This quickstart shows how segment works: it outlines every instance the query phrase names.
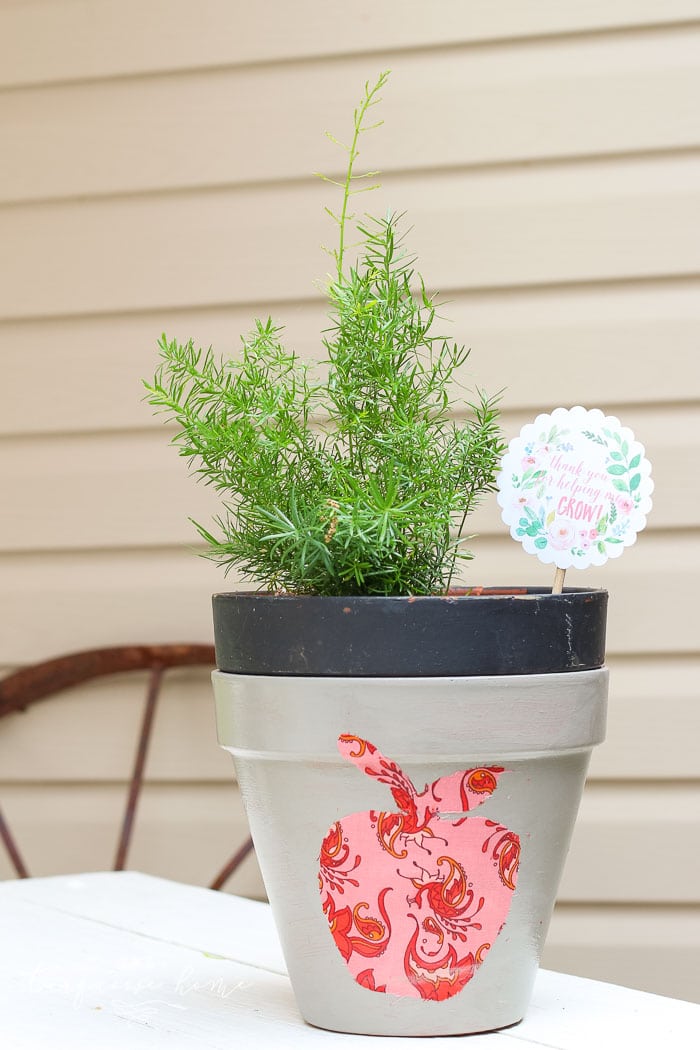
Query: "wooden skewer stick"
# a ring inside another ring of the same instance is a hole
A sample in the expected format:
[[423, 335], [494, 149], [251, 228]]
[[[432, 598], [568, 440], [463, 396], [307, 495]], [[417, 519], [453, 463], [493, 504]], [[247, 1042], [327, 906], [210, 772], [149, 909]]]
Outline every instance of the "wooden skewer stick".
[[554, 582], [552, 588], [552, 594], [560, 594], [563, 590], [566, 570], [561, 568], [557, 568], [555, 574]]

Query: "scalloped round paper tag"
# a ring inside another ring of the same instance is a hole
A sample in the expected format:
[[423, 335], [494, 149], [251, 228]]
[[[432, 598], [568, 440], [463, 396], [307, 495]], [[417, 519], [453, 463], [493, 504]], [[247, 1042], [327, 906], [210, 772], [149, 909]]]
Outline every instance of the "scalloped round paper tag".
[[560, 569], [600, 566], [610, 558], [619, 557], [625, 548], [632, 545], [643, 528], [652, 505], [651, 464], [644, 457], [644, 447], [617, 418], [578, 406], [570, 409], [558, 408], [549, 415], [543, 414], [522, 428], [519, 436], [511, 441], [498, 476], [498, 501], [512, 537], [523, 544], [525, 551]]

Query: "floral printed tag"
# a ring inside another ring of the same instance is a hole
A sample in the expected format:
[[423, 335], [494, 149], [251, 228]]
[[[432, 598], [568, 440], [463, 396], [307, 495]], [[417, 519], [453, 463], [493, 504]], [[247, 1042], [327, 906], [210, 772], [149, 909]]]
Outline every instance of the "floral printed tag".
[[570, 409], [558, 408], [550, 415], [543, 414], [522, 428], [519, 436], [510, 442], [497, 479], [503, 521], [510, 526], [511, 536], [522, 543], [525, 550], [546, 563], [553, 563], [560, 569], [603, 565], [609, 558], [619, 557], [624, 549], [635, 542], [637, 533], [643, 529], [652, 504], [651, 464], [644, 457], [644, 448], [616, 417], [606, 416], [598, 409], [587, 410], [578, 406]]

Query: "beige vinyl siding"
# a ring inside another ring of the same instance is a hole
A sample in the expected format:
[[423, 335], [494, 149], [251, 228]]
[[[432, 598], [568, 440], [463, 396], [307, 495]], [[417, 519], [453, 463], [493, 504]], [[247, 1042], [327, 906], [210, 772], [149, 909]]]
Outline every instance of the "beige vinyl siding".
[[[0, 242], [13, 246], [12, 265], [0, 289], [0, 317], [12, 318], [142, 310], [187, 302], [204, 307], [232, 301], [265, 310], [268, 300], [290, 302], [313, 293], [313, 279], [324, 274], [327, 262], [318, 249], [331, 232], [320, 203], [333, 199], [312, 180], [279, 184], [117, 196], [6, 205], [0, 214]], [[655, 278], [686, 278], [700, 270], [700, 243], [694, 221], [700, 212], [700, 156], [682, 155], [590, 160], [491, 170], [436, 171], [388, 176], [370, 205], [380, 214], [397, 199], [413, 221], [412, 243], [433, 286], [448, 295], [457, 290], [479, 290]]]
[[[623, 40], [612, 37], [494, 45], [474, 50], [466, 62], [463, 47], [441, 49], [437, 76], [434, 52], [423, 50], [406, 54], [342, 58], [333, 63], [334, 77], [330, 82], [328, 63], [293, 61], [276, 69], [264, 66], [191, 71], [179, 76], [147, 76], [54, 85], [49, 107], [42, 87], [17, 90], [0, 99], [0, 120], [9, 131], [9, 149], [0, 178], [0, 194], [3, 200], [25, 200], [210, 186], [255, 185], [292, 179], [308, 182], [310, 156], [328, 173], [339, 167], [339, 150], [319, 135], [319, 128], [337, 124], [339, 115], [353, 112], [358, 86], [381, 59], [393, 67], [394, 79], [384, 104], [385, 131], [362, 142], [367, 164], [387, 173], [621, 153], [692, 147], [700, 127], [698, 110], [700, 29], [688, 28], [631, 34]], [[73, 158], [90, 144], [90, 163], [77, 167]], [[280, 125], [278, 117], [281, 95], [292, 120]], [[417, 128], [422, 138], [419, 154], [414, 147]], [[427, 92], [424, 85], [431, 75], [435, 82]]]
[[[0, 442], [0, 466], [6, 503], [3, 531], [4, 551], [42, 550], [48, 542], [43, 507], [52, 506], [51, 546], [66, 550], [97, 549], [104, 546], [127, 548], [182, 544], [193, 540], [188, 514], [204, 521], [218, 511], [217, 495], [205, 486], [194, 487], [187, 477], [184, 463], [173, 451], [162, 428], [118, 433], [104, 433], [87, 443], [84, 434], [55, 434], [48, 448], [45, 436], [18, 436], [11, 442]], [[647, 406], [624, 411], [625, 421], [643, 436], [659, 478], [655, 493], [654, 524], [658, 530], [700, 527], [700, 505], [687, 498], [687, 480], [697, 465], [687, 435], [700, 430], [700, 410], [684, 405], [670, 409]], [[473, 518], [474, 531], [500, 542], [506, 536], [495, 501], [487, 502]], [[88, 483], [96, 507], [89, 515], [75, 521], [75, 506]], [[516, 433], [532, 412], [504, 413], [503, 424], [509, 433]], [[123, 499], [127, 488], [131, 499]], [[640, 560], [635, 550], [634, 565]]]
[[[128, 642], [211, 641], [209, 593], [227, 586], [218, 569], [186, 550], [196, 542], [187, 515], [207, 519], [217, 505], [210, 491], [195, 486], [168, 441], [171, 434], [141, 401], [140, 377], [153, 373], [155, 341], [162, 331], [230, 351], [257, 314], [273, 313], [305, 359], [318, 354], [324, 307], [315, 283], [329, 265], [318, 246], [333, 237], [322, 208], [331, 198], [312, 170], [338, 171], [339, 160], [321, 131], [343, 132], [363, 82], [385, 67], [394, 71], [383, 102], [384, 127], [363, 143], [363, 162], [384, 171], [382, 191], [362, 201], [368, 208], [406, 210], [425, 280], [447, 300], [445, 331], [474, 348], [463, 379], [504, 392], [504, 426], [509, 437], [538, 412], [579, 402], [620, 416], [646, 445], [657, 485], [648, 529], [621, 560], [571, 580], [609, 588], [611, 692], [608, 740], [596, 751], [544, 959], [544, 965], [700, 1001], [700, 796], [697, 590], [700, 583], [700, 505], [695, 484], [700, 453], [700, 0], [608, 0], [576, 5], [547, 0], [432, 4], [358, 1], [349, 20], [342, 5], [166, 0], [28, 0], [0, 6], [0, 362], [0, 673], [68, 650]], [[108, 680], [0, 722], [0, 796], [36, 873], [109, 866], [133, 750], [144, 682]], [[226, 756], [216, 746], [206, 671], [174, 672], [160, 709], [132, 865], [193, 882], [206, 882], [244, 834], [243, 813]], [[471, 582], [549, 584], [552, 574], [508, 539], [493, 502], [477, 513]], [[260, 894], [259, 874], [250, 860], [230, 888]]]
[[642, 29], [692, 22], [698, 18], [697, 0], [604, 0], [589, 0], [584, 4], [563, 3], [559, 0], [504, 0], [497, 6], [489, 0], [473, 0], [467, 5], [454, 5], [451, 0], [433, 0], [428, 18], [420, 0], [385, 0], [383, 4], [355, 3], [351, 17], [342, 5], [328, 5], [321, 10], [315, 0], [298, 0], [293, 6], [277, 0], [251, 7], [240, 0], [200, 0], [195, 9], [189, 0], [88, 0], [25, 0], [5, 5], [0, 12], [0, 66], [3, 85], [98, 79], [146, 73], [335, 57], [350, 54], [400, 53], [411, 49], [578, 34], [598, 34], [605, 30]]
[[[700, 297], [693, 277], [683, 280], [654, 280], [450, 293], [444, 332], [468, 341], [475, 351], [463, 372], [465, 382], [476, 376], [489, 389], [500, 389], [507, 379], [507, 410], [533, 410], [570, 398], [571, 378], [561, 359], [577, 363], [575, 380], [578, 399], [586, 405], [601, 394], [601, 373], [605, 374], [605, 407], [667, 403], [670, 409], [688, 403], [692, 410], [700, 397], [700, 371], [696, 366], [700, 320]], [[139, 377], [151, 374], [155, 336], [165, 324], [184, 339], [193, 334], [203, 346], [213, 345], [228, 350], [236, 345], [237, 333], [248, 330], [256, 305], [227, 306], [25, 320], [3, 323], [3, 360], [9, 367], [4, 384], [0, 434], [27, 435], [132, 430], [161, 432], [162, 424], [139, 399]], [[325, 320], [321, 301], [269, 302], [263, 305], [285, 323], [287, 341], [307, 360], [319, 353], [319, 335]], [[35, 377], [35, 359], [42, 360], [42, 384], [48, 389], [61, 389], [61, 398], [28, 399], [26, 392]], [[673, 368], [660, 367], [664, 346], [673, 348]], [[536, 364], [536, 383], [531, 368], [522, 367], [525, 360]], [[684, 376], [681, 392], [677, 375]], [[188, 485], [188, 499], [196, 498]]]

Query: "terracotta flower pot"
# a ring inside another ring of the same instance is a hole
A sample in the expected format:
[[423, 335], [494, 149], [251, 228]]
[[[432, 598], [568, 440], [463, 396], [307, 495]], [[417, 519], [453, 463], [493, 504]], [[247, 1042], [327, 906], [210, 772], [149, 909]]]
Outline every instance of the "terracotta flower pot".
[[464, 1035], [518, 1022], [527, 1008], [572, 831], [592, 747], [604, 738], [607, 674], [604, 664], [606, 592], [568, 591], [559, 596], [531, 590], [517, 594], [412, 599], [283, 597], [242, 593], [214, 597], [217, 664], [214, 680], [219, 741], [232, 755], [299, 1008], [308, 1022], [332, 1030], [391, 1035]]

